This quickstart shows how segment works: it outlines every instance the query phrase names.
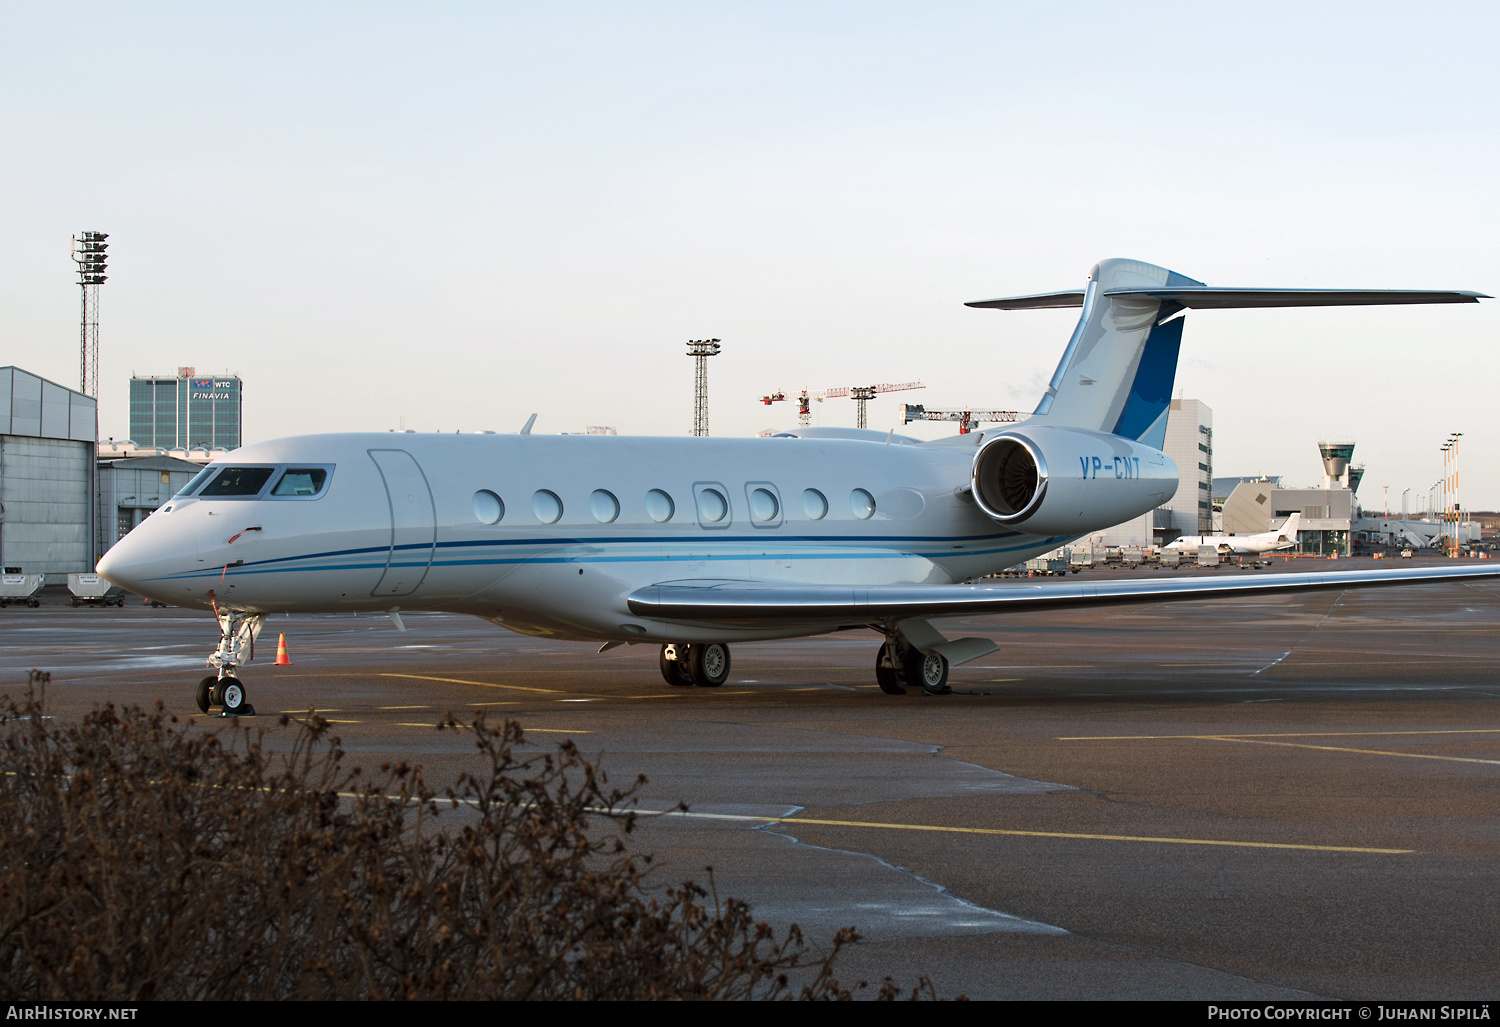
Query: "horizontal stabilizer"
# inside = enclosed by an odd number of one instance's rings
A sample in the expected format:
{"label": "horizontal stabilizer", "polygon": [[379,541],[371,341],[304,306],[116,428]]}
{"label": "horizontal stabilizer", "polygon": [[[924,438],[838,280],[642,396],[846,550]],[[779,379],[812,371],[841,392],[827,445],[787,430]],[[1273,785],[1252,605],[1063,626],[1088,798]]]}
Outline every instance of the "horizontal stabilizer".
{"label": "horizontal stabilizer", "polygon": [[1216,288],[1204,287],[1129,288],[1106,289],[1102,295],[1110,298],[1135,297],[1173,302],[1183,307],[1201,309],[1367,305],[1471,303],[1491,296],[1472,291],[1277,289],[1243,288]]}
{"label": "horizontal stabilizer", "polygon": [[970,302],[966,306],[977,308],[1014,309],[1041,309],[1079,307],[1083,304],[1085,293],[1083,289]]}
{"label": "horizontal stabilizer", "polygon": [[[1465,290],[1386,290],[1221,288],[1205,286],[1177,286],[1153,288],[1113,288],[1103,290],[1101,295],[1108,298],[1140,298],[1174,303],[1181,307],[1201,309],[1367,305],[1473,303],[1492,297],[1486,294]],[[1084,303],[1084,290],[1059,292],[968,302],[969,307],[1013,310],[1079,307]]]}

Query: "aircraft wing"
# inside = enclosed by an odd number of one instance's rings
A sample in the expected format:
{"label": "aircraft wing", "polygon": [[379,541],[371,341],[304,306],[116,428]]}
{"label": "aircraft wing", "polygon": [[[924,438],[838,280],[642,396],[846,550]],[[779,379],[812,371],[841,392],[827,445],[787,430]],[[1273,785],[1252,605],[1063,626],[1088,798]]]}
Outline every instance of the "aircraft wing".
{"label": "aircraft wing", "polygon": [[664,582],[636,590],[628,598],[629,609],[639,616],[687,622],[759,627],[823,624],[834,626],[904,619],[1129,603],[1174,601],[1306,591],[1434,583],[1500,578],[1500,569],[1483,566],[1246,574],[1227,572],[1224,576],[1135,578],[1063,584],[1032,582],[961,585],[903,585],[868,587],[793,585],[727,580],[685,580]]}

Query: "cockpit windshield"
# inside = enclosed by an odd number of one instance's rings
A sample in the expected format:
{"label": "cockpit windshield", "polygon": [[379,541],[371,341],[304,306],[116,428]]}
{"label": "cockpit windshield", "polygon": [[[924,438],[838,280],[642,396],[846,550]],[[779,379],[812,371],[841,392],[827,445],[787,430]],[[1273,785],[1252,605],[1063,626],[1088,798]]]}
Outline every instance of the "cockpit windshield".
{"label": "cockpit windshield", "polygon": [[272,496],[302,496],[307,497],[316,496],[322,489],[327,477],[327,470],[323,468],[300,468],[292,467],[284,472],[272,491]]}
{"label": "cockpit windshield", "polygon": [[227,467],[222,470],[217,477],[204,488],[200,495],[202,498],[258,495],[274,471],[273,467]]}
{"label": "cockpit windshield", "polygon": [[221,468],[217,466],[206,467],[191,479],[173,498],[182,498],[189,495]]}

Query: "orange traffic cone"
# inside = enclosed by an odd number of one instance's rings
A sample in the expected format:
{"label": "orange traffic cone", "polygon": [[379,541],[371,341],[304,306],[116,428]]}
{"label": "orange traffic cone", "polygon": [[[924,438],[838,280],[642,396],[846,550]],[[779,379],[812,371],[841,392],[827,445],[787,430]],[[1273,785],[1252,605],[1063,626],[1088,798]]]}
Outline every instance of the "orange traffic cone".
{"label": "orange traffic cone", "polygon": [[287,665],[291,665],[287,649],[285,635],[284,633],[279,633],[278,648],[275,665],[280,666]]}

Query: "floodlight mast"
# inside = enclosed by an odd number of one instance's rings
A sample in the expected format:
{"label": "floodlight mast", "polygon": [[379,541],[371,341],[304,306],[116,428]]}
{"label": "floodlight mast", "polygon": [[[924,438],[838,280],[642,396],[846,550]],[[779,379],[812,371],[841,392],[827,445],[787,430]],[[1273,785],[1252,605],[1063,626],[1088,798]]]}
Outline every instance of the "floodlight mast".
{"label": "floodlight mast", "polygon": [[95,231],[85,231],[71,238],[71,256],[76,265],[82,294],[81,307],[80,391],[89,396],[98,398],[98,341],[99,287],[106,281],[108,234]]}
{"label": "floodlight mast", "polygon": [[690,340],[687,344],[687,354],[695,359],[695,404],[693,436],[709,436],[708,419],[706,358],[720,354],[721,347],[719,338],[705,340]]}

